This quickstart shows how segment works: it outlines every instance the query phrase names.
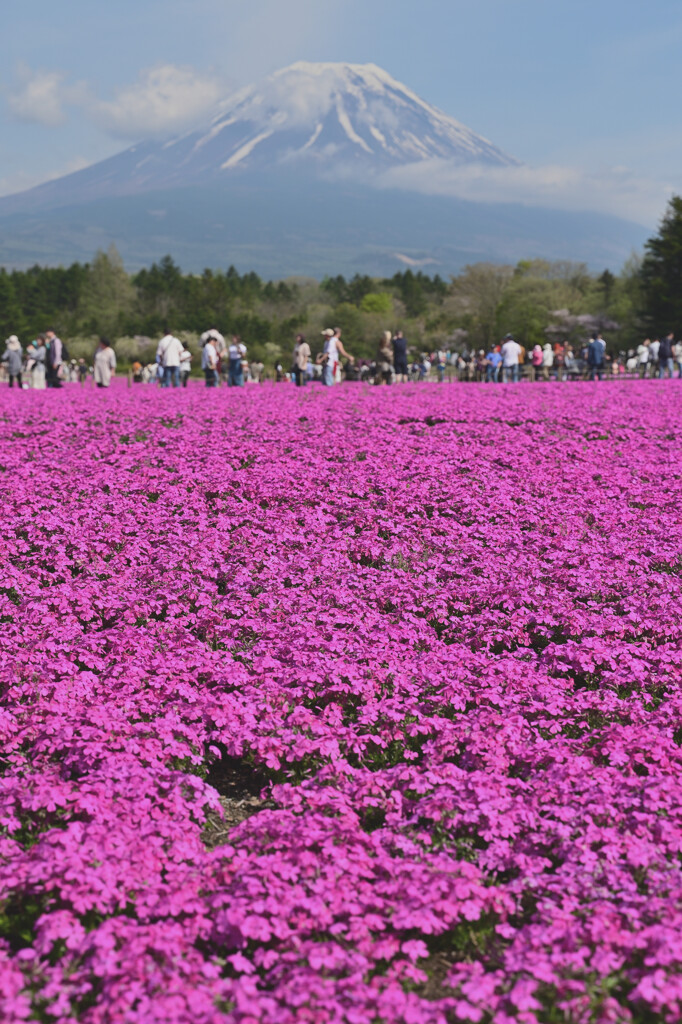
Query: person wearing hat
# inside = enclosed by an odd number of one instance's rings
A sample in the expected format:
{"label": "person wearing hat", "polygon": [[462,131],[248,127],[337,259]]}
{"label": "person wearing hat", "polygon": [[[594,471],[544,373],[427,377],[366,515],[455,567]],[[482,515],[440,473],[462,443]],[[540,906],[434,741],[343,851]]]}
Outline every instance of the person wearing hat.
{"label": "person wearing hat", "polygon": [[522,351],[521,347],[513,338],[512,334],[507,334],[504,339],[501,350],[503,370],[503,379],[506,384],[510,379],[517,383],[519,379],[519,360]]}
{"label": "person wearing hat", "polygon": [[327,386],[333,385],[335,381],[336,371],[339,360],[339,355],[343,356],[352,362],[353,357],[345,350],[340,338],[340,329],[335,330],[327,328],[321,332],[325,338],[323,353],[318,358],[318,362],[322,363],[323,369],[322,383]]}
{"label": "person wearing hat", "polygon": [[6,345],[6,349],[1,360],[7,364],[9,379],[9,387],[13,387],[15,378],[20,390],[22,386],[23,352],[17,336],[12,334],[7,340]]}

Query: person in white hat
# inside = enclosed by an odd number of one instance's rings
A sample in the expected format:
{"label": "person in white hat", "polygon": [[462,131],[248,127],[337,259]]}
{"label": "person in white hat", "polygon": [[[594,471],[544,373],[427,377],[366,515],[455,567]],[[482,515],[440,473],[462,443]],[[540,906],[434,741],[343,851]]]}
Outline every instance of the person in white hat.
{"label": "person in white hat", "polygon": [[2,361],[7,363],[9,378],[9,386],[13,387],[15,377],[20,390],[22,387],[23,351],[16,335],[11,335],[6,342],[6,349],[2,357]]}
{"label": "person in white hat", "polygon": [[318,358],[318,362],[322,362],[323,370],[322,383],[327,386],[333,385],[335,381],[337,366],[339,361],[339,357],[343,356],[352,362],[353,358],[345,349],[340,338],[340,329],[335,330],[328,328],[321,332],[325,339],[323,353]]}

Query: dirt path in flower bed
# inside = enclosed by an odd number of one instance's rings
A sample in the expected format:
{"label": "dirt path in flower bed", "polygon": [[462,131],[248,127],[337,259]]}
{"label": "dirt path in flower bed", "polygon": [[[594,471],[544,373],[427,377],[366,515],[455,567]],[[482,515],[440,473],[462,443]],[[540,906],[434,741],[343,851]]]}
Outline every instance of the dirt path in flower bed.
{"label": "dirt path in flower bed", "polygon": [[211,813],[207,816],[203,830],[203,840],[208,850],[229,843],[231,835],[235,827],[261,810],[274,807],[273,802],[267,798],[268,777],[248,763],[224,756],[212,766],[206,780],[219,794],[220,811]]}
{"label": "dirt path in flower bed", "polygon": [[289,388],[155,390],[0,392],[0,490],[5,513],[0,550],[0,1021],[93,1024],[649,1024],[682,1019],[682,564],[678,381],[595,385]]}

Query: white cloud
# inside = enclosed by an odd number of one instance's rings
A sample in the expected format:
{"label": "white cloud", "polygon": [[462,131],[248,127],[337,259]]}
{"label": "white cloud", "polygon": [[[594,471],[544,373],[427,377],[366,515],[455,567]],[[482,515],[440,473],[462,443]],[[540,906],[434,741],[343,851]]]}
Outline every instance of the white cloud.
{"label": "white cloud", "polygon": [[377,183],[384,187],[414,190],[427,194],[450,196],[477,202],[513,203],[559,209],[605,213],[628,219],[649,227],[657,221],[670,196],[675,190],[671,184],[635,175],[626,168],[619,167],[590,170],[558,165],[543,166],[491,167],[480,165],[459,165],[446,160],[434,159],[391,169],[381,175]]}
{"label": "white cloud", "polygon": [[17,90],[7,94],[7,104],[11,113],[16,119],[52,127],[62,124],[66,119],[64,108],[64,76],[61,72],[40,70],[34,72],[23,64],[19,70],[18,77],[19,81]]}
{"label": "white cloud", "polygon": [[224,84],[217,75],[201,74],[188,67],[167,64],[144,70],[135,84],[120,89],[112,100],[90,99],[85,106],[86,112],[111,135],[130,140],[168,135],[185,128],[211,113],[224,92]]}
{"label": "white cloud", "polygon": [[130,140],[169,135],[193,124],[212,113],[226,89],[224,81],[216,75],[197,72],[189,67],[166,64],[147,69],[141,73],[136,83],[120,88],[111,100],[98,98],[84,82],[70,83],[63,71],[32,70],[22,65],[18,70],[18,87],[7,93],[6,100],[10,112],[16,119],[52,127],[59,126],[66,121],[69,108],[75,108],[113,137]]}

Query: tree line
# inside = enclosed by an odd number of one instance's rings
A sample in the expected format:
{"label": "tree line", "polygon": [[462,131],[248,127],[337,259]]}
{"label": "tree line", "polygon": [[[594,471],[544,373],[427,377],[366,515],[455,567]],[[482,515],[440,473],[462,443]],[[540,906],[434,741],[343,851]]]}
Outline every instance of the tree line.
{"label": "tree line", "polygon": [[643,256],[633,254],[619,273],[591,273],[583,262],[524,260],[514,266],[489,263],[472,264],[448,280],[409,269],[384,279],[363,275],[329,277],[320,282],[305,277],[266,282],[253,272],[241,274],[234,268],[184,274],[170,256],[134,274],[128,274],[115,247],[97,254],[89,265],[77,263],[67,268],[34,266],[26,270],[0,270],[0,335],[18,334],[24,343],[51,325],[67,340],[73,355],[91,355],[98,334],[112,339],[122,360],[152,358],[156,340],[167,327],[194,347],[200,332],[214,325],[225,334],[240,334],[251,355],[271,364],[288,356],[295,332],[306,333],[316,352],[324,326],[341,326],[346,347],[360,358],[373,358],[381,331],[401,326],[414,348],[486,349],[509,331],[528,347],[549,340],[582,341],[591,329],[602,329],[610,349],[623,352],[639,343],[643,336],[682,331],[682,197],[672,197],[657,234],[647,242]]}

